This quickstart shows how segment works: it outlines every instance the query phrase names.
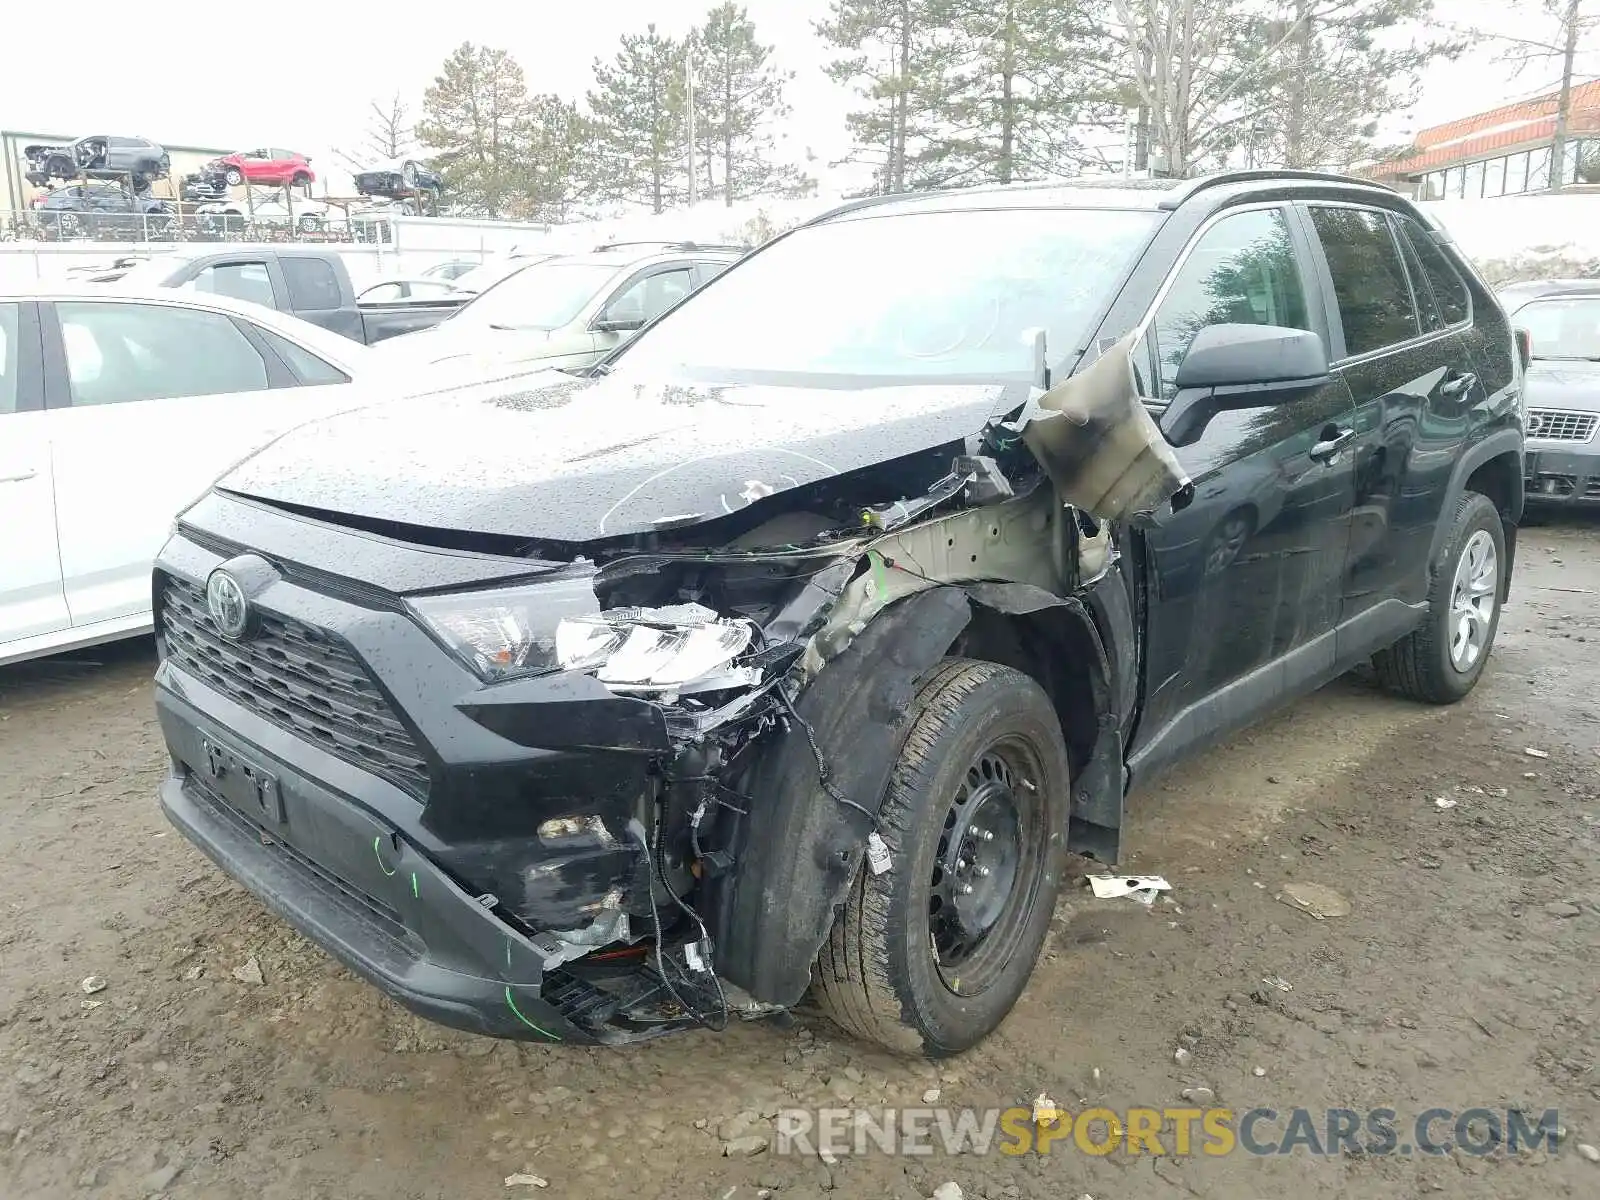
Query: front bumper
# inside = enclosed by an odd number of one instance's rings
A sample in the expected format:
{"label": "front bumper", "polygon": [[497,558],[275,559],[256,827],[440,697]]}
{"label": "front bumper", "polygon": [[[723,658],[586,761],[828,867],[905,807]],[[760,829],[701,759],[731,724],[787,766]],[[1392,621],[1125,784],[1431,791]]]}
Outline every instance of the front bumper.
{"label": "front bumper", "polygon": [[[215,692],[204,697],[209,715],[193,701],[208,690],[164,665],[157,679],[157,712],[174,764],[160,791],[162,810],[185,836],[297,930],[406,1008],[439,1024],[489,1036],[547,1041],[595,1041],[542,997],[544,952],[453,881],[394,828],[355,803],[297,770],[288,758],[304,758],[306,748],[283,745],[294,739],[271,729],[251,729],[266,745],[244,740],[238,730],[251,724],[250,715]],[[269,804],[257,800],[263,770],[275,792]],[[219,776],[205,764],[217,752],[232,760]]]}
{"label": "front bumper", "polygon": [[[333,576],[323,564],[351,567],[377,556],[366,573],[408,587],[492,568],[473,560],[372,542],[212,498],[202,504],[219,516],[248,519],[268,555],[292,541],[300,565],[253,596],[261,615],[259,628],[236,644],[201,626],[204,581],[214,567],[238,553],[212,536],[174,535],[158,560],[154,607],[163,660],[156,673],[156,709],[173,767],[160,792],[164,812],[186,836],[284,919],[397,1001],[430,1020],[481,1034],[522,1039],[597,1042],[635,1041],[683,1026],[677,1014],[661,1009],[640,946],[609,962],[575,960],[567,938],[622,909],[636,930],[650,929],[649,870],[624,830],[652,799],[652,745],[665,746],[665,728],[653,706],[613,696],[589,676],[538,677],[486,687],[392,603],[376,603],[348,576]],[[604,830],[546,839],[543,822],[572,815],[600,818]],[[599,730],[624,742],[595,747]]]}
{"label": "front bumper", "polygon": [[1547,449],[1535,442],[1529,441],[1525,459],[1525,500],[1528,505],[1600,506],[1600,446],[1586,445],[1580,449]]}

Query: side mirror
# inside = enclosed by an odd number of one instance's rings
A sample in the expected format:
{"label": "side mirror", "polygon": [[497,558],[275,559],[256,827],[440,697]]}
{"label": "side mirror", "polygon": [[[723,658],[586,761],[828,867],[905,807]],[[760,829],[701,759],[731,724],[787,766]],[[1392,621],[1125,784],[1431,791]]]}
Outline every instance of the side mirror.
{"label": "side mirror", "polygon": [[646,323],[643,316],[608,316],[603,314],[592,323],[591,328],[597,332],[612,332],[617,333],[638,331]]}
{"label": "side mirror", "polygon": [[1179,446],[1193,444],[1213,417],[1221,411],[1281,404],[1327,383],[1331,379],[1325,345],[1315,332],[1272,326],[1244,324],[1220,324],[1204,327],[1194,339],[1175,377],[1177,392],[1160,419],[1160,428],[1171,444]]}

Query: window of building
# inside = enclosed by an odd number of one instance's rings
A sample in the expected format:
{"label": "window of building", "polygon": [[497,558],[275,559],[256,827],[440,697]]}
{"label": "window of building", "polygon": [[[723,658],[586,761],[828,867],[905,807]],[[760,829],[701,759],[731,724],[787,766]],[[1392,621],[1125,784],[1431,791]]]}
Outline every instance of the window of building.
{"label": "window of building", "polygon": [[1576,182],[1583,184],[1591,184],[1600,183],[1600,140],[1588,140],[1579,143],[1576,158]]}
{"label": "window of building", "polygon": [[1423,178],[1418,199],[1426,200],[1435,200],[1444,198],[1444,185],[1445,177],[1444,172],[1433,172]]}
{"label": "window of building", "polygon": [[1506,193],[1506,160],[1502,158],[1496,158],[1485,162],[1484,167],[1484,173],[1483,196],[1487,198],[1498,197]]}
{"label": "window of building", "polygon": [[1483,191],[1485,164],[1481,161],[1465,165],[1462,197],[1470,199],[1481,198]]}
{"label": "window of building", "polygon": [[1448,169],[1445,174],[1446,178],[1444,193],[1446,198],[1461,198],[1463,194],[1463,187],[1464,169],[1458,166]]}
{"label": "window of building", "polygon": [[1525,151],[1508,157],[1506,163],[1505,195],[1521,194],[1527,190],[1527,178],[1529,153]]}
{"label": "window of building", "polygon": [[1550,186],[1550,170],[1551,150],[1549,146],[1529,151],[1529,164],[1526,190],[1530,192],[1541,191]]}

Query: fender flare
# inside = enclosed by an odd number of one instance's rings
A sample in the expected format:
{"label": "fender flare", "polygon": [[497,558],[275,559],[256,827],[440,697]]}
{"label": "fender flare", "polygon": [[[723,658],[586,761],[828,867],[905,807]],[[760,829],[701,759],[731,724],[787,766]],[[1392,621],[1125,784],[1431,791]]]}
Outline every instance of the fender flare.
{"label": "fender flare", "polygon": [[[1431,540],[1428,562],[1430,571],[1438,562],[1449,532],[1448,514],[1453,513],[1456,505],[1466,489],[1466,481],[1476,469],[1492,459],[1505,455],[1514,456],[1516,487],[1512,498],[1511,527],[1505,530],[1508,558],[1515,559],[1515,526],[1521,521],[1524,505],[1522,482],[1524,475],[1524,443],[1520,427],[1501,427],[1468,447],[1455,462],[1446,488],[1443,506]],[[1508,597],[1513,561],[1507,564],[1504,599]]]}

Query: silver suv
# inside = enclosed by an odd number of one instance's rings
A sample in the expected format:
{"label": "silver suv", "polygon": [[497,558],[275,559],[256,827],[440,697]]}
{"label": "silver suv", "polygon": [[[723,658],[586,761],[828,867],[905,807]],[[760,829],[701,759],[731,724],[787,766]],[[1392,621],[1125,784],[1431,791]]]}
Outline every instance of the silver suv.
{"label": "silver suv", "polygon": [[439,325],[382,342],[374,349],[392,361],[420,366],[443,364],[498,367],[531,363],[542,367],[572,369],[593,365],[643,327],[720,273],[745,253],[740,247],[698,245],[693,243],[620,243],[600,247],[591,253],[560,256],[533,261],[490,286]]}

